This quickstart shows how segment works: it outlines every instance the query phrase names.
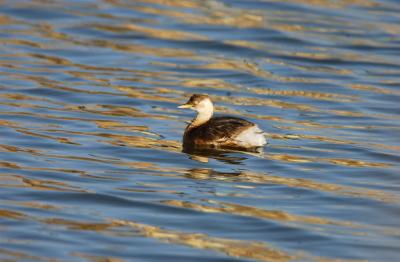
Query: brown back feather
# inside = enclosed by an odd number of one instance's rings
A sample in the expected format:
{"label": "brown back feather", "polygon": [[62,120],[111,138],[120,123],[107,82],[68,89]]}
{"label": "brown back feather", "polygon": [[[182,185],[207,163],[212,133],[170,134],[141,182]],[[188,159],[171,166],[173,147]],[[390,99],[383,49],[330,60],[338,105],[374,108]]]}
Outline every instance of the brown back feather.
{"label": "brown back feather", "polygon": [[223,117],[216,117],[212,118],[204,124],[187,130],[184,136],[184,144],[189,145],[214,144],[215,142],[222,143],[228,143],[237,135],[246,129],[255,125],[255,124],[243,119],[235,117],[229,117],[225,116]]}

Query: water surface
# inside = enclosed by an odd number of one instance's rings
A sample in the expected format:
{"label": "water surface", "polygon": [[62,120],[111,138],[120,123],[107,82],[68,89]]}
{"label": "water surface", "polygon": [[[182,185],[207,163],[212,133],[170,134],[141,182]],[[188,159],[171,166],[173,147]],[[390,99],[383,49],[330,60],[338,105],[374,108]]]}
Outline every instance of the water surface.
{"label": "water surface", "polygon": [[[399,156],[400,146],[400,5],[395,1],[308,1],[298,0],[276,1],[257,0],[213,1],[150,0],[142,1],[1,1],[0,13],[0,260],[19,261],[194,261],[198,260],[223,261],[319,261],[348,260],[395,261],[400,254]],[[261,153],[223,151],[182,153],[181,138],[186,122],[193,118],[193,112],[176,109],[193,93],[206,93],[213,97],[219,114],[239,116],[255,122],[268,133],[268,144]]]}

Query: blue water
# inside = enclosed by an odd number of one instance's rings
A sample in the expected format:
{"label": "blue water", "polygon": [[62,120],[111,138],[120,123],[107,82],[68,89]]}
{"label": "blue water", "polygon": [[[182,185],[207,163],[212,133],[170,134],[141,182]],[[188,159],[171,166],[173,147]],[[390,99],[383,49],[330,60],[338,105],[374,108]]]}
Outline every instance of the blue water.
{"label": "blue water", "polygon": [[[4,1],[0,7],[0,260],[9,261],[205,261],[317,261],[350,260],[395,261],[400,254],[399,206],[400,96],[400,5],[395,1],[246,1],[147,0],[139,1]],[[181,145],[183,130],[194,115],[192,111],[176,109],[194,93],[204,93],[212,96],[218,115],[238,116],[253,121],[268,133],[268,145],[259,153],[227,151],[183,153]]]}

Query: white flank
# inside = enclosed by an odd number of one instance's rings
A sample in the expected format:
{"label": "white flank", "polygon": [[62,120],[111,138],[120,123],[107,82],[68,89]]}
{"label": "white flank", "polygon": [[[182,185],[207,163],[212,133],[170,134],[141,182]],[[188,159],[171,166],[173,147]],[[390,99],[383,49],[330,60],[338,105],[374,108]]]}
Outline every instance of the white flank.
{"label": "white flank", "polygon": [[261,147],[265,145],[267,141],[264,135],[265,133],[256,125],[242,132],[237,136],[236,136],[234,140],[241,146],[246,147]]}

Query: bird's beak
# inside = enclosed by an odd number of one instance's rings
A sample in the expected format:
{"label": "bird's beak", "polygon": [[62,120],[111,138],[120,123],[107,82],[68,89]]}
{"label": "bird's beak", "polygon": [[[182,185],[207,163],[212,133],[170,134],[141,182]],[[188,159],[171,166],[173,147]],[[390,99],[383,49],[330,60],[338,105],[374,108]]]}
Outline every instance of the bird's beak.
{"label": "bird's beak", "polygon": [[178,108],[192,108],[192,105],[188,104],[185,104],[178,106]]}

